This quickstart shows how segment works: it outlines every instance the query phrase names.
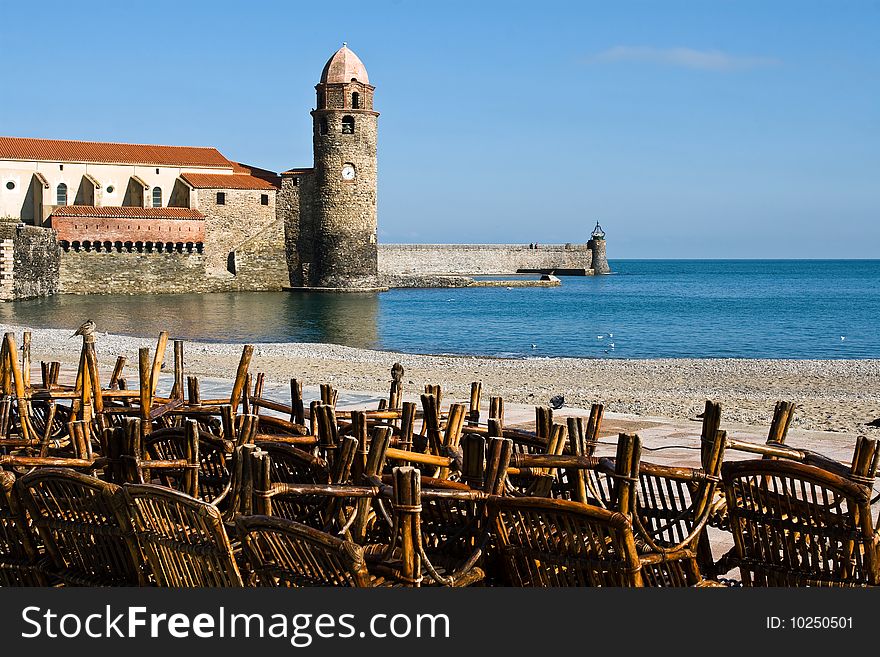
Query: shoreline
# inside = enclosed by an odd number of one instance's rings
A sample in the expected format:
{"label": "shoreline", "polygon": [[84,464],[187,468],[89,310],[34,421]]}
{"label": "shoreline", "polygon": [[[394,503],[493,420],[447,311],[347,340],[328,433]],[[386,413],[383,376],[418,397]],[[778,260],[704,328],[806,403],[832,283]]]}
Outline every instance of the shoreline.
{"label": "shoreline", "polygon": [[[776,400],[790,400],[798,404],[791,427],[815,431],[833,431],[880,436],[880,428],[865,425],[880,416],[880,360],[794,360],[711,358],[611,359],[559,357],[504,358],[479,356],[427,355],[365,349],[325,343],[255,343],[251,371],[266,373],[267,382],[282,384],[295,377],[307,385],[330,383],[341,390],[387,394],[392,363],[399,362],[405,367],[404,390],[408,395],[421,391],[426,383],[440,383],[447,398],[467,398],[471,381],[482,381],[484,401],[491,395],[500,395],[509,403],[546,404],[552,395],[564,394],[567,407],[587,407],[594,402],[603,402],[607,412],[685,420],[702,412],[706,398],[722,402],[723,421],[768,427]],[[227,378],[233,376],[241,353],[242,343],[184,341],[185,367],[189,375]],[[25,329],[32,332],[32,360],[37,366],[41,360],[58,360],[68,369],[78,363],[80,342],[68,336],[76,329],[46,329],[3,324],[0,328],[20,336]],[[119,354],[127,357],[126,375],[131,378],[139,347],[155,348],[155,339],[98,333],[96,346],[101,366],[110,368]],[[165,365],[172,364],[168,350]]]}

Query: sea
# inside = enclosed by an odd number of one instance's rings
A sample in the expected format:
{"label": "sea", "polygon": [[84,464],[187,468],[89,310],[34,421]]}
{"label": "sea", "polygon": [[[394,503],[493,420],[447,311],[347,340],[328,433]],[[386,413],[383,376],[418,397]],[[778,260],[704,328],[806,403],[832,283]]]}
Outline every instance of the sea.
{"label": "sea", "polygon": [[880,260],[612,260],[612,275],[593,277],[562,277],[561,287],[487,287],[456,289],[400,289],[368,294],[276,292],[158,295],[62,296],[0,304],[0,322],[25,326],[74,329],[89,317],[97,323],[98,331],[150,337],[165,329],[177,338],[213,342],[317,342],[412,353],[470,355],[515,358],[577,357],[596,358],[727,358],[858,359],[880,358]]}

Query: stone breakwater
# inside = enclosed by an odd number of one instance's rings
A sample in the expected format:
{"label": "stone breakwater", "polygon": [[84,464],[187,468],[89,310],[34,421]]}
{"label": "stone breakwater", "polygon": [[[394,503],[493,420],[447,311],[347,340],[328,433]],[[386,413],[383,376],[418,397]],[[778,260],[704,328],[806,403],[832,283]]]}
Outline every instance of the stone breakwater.
{"label": "stone breakwater", "polygon": [[413,275],[417,276],[434,275],[499,275],[515,273],[520,270],[538,271],[543,270],[565,270],[591,272],[592,252],[585,244],[574,244],[543,245],[532,249],[528,245],[508,244],[380,244],[378,250],[378,265],[380,274],[388,276]]}
{"label": "stone breakwater", "polygon": [[[564,394],[567,407],[582,407],[602,401],[609,412],[687,419],[701,412],[707,397],[721,402],[725,421],[768,427],[776,400],[791,400],[798,404],[792,426],[800,429],[842,431],[880,436],[880,430],[866,424],[880,416],[880,360],[824,360],[666,359],[639,360],[558,358],[516,359],[407,354],[359,349],[329,344],[291,343],[263,343],[255,346],[252,370],[266,372],[269,382],[280,384],[295,376],[309,386],[327,382],[343,390],[373,392],[384,395],[390,382],[390,366],[397,360],[405,366],[405,393],[419,393],[426,383],[441,383],[447,398],[466,399],[471,381],[482,380],[484,397],[500,395],[512,403],[545,404],[555,394]],[[187,374],[202,376],[233,376],[241,350],[241,345],[189,342],[184,346]],[[76,327],[69,330],[33,329],[32,361],[60,360],[67,370],[77,365],[80,341],[68,338]],[[111,367],[117,355],[127,355],[129,364],[137,362],[137,348],[155,345],[155,339],[98,334],[97,347],[102,366]],[[1,330],[21,333],[22,327],[0,325]],[[129,379],[136,374],[130,364],[126,369]],[[169,349],[165,365],[172,366]]]}

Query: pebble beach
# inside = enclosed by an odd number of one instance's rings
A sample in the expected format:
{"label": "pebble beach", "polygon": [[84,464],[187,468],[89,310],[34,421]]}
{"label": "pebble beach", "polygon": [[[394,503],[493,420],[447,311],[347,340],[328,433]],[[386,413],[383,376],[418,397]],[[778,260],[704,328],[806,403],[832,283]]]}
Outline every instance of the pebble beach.
{"label": "pebble beach", "polygon": [[[880,430],[867,424],[880,416],[880,360],[663,359],[605,359],[559,358],[509,359],[477,357],[408,354],[315,343],[256,343],[251,371],[266,373],[268,382],[279,384],[296,377],[309,386],[327,382],[344,391],[387,394],[392,363],[399,362],[405,367],[404,385],[406,393],[418,393],[426,383],[441,383],[447,396],[466,399],[471,381],[482,381],[484,398],[498,394],[511,403],[547,404],[551,396],[562,394],[568,407],[587,407],[594,402],[603,402],[608,412],[689,420],[701,412],[706,398],[722,402],[725,421],[768,426],[776,400],[790,400],[799,404],[791,427],[802,429],[878,435]],[[188,375],[232,378],[240,356],[241,343],[185,342],[185,366]],[[70,337],[74,330],[46,329],[1,325],[3,331],[14,331],[20,340],[23,330],[32,332],[32,362],[59,360],[64,368],[77,367],[80,339]],[[119,354],[128,357],[127,377],[133,377],[138,348],[155,346],[155,339],[97,333],[97,349],[101,366],[110,368]],[[171,366],[170,347],[165,364]]]}

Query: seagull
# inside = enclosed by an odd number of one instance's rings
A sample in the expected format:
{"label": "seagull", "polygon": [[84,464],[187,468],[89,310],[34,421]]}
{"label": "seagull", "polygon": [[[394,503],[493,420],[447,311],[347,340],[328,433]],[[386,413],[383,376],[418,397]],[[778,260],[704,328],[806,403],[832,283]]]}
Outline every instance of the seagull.
{"label": "seagull", "polygon": [[535,343],[531,344],[531,347],[533,350],[537,349],[537,344],[533,344]]}
{"label": "seagull", "polygon": [[610,348],[613,350],[615,346],[615,344],[616,343],[612,342],[610,343],[609,344]]}
{"label": "seagull", "polygon": [[96,324],[93,320],[89,319],[80,326],[75,333],[69,337],[83,336],[87,336],[93,334],[96,328]]}
{"label": "seagull", "polygon": [[613,333],[610,333],[608,334],[609,338],[613,338]]}
{"label": "seagull", "polygon": [[845,340],[845,336],[840,336],[841,341],[844,341]]}
{"label": "seagull", "polygon": [[563,407],[565,403],[564,397],[562,394],[551,397],[550,402],[551,407],[555,410],[557,410]]}
{"label": "seagull", "polygon": [[597,335],[597,339],[601,339],[600,340],[604,338],[604,335]]}

